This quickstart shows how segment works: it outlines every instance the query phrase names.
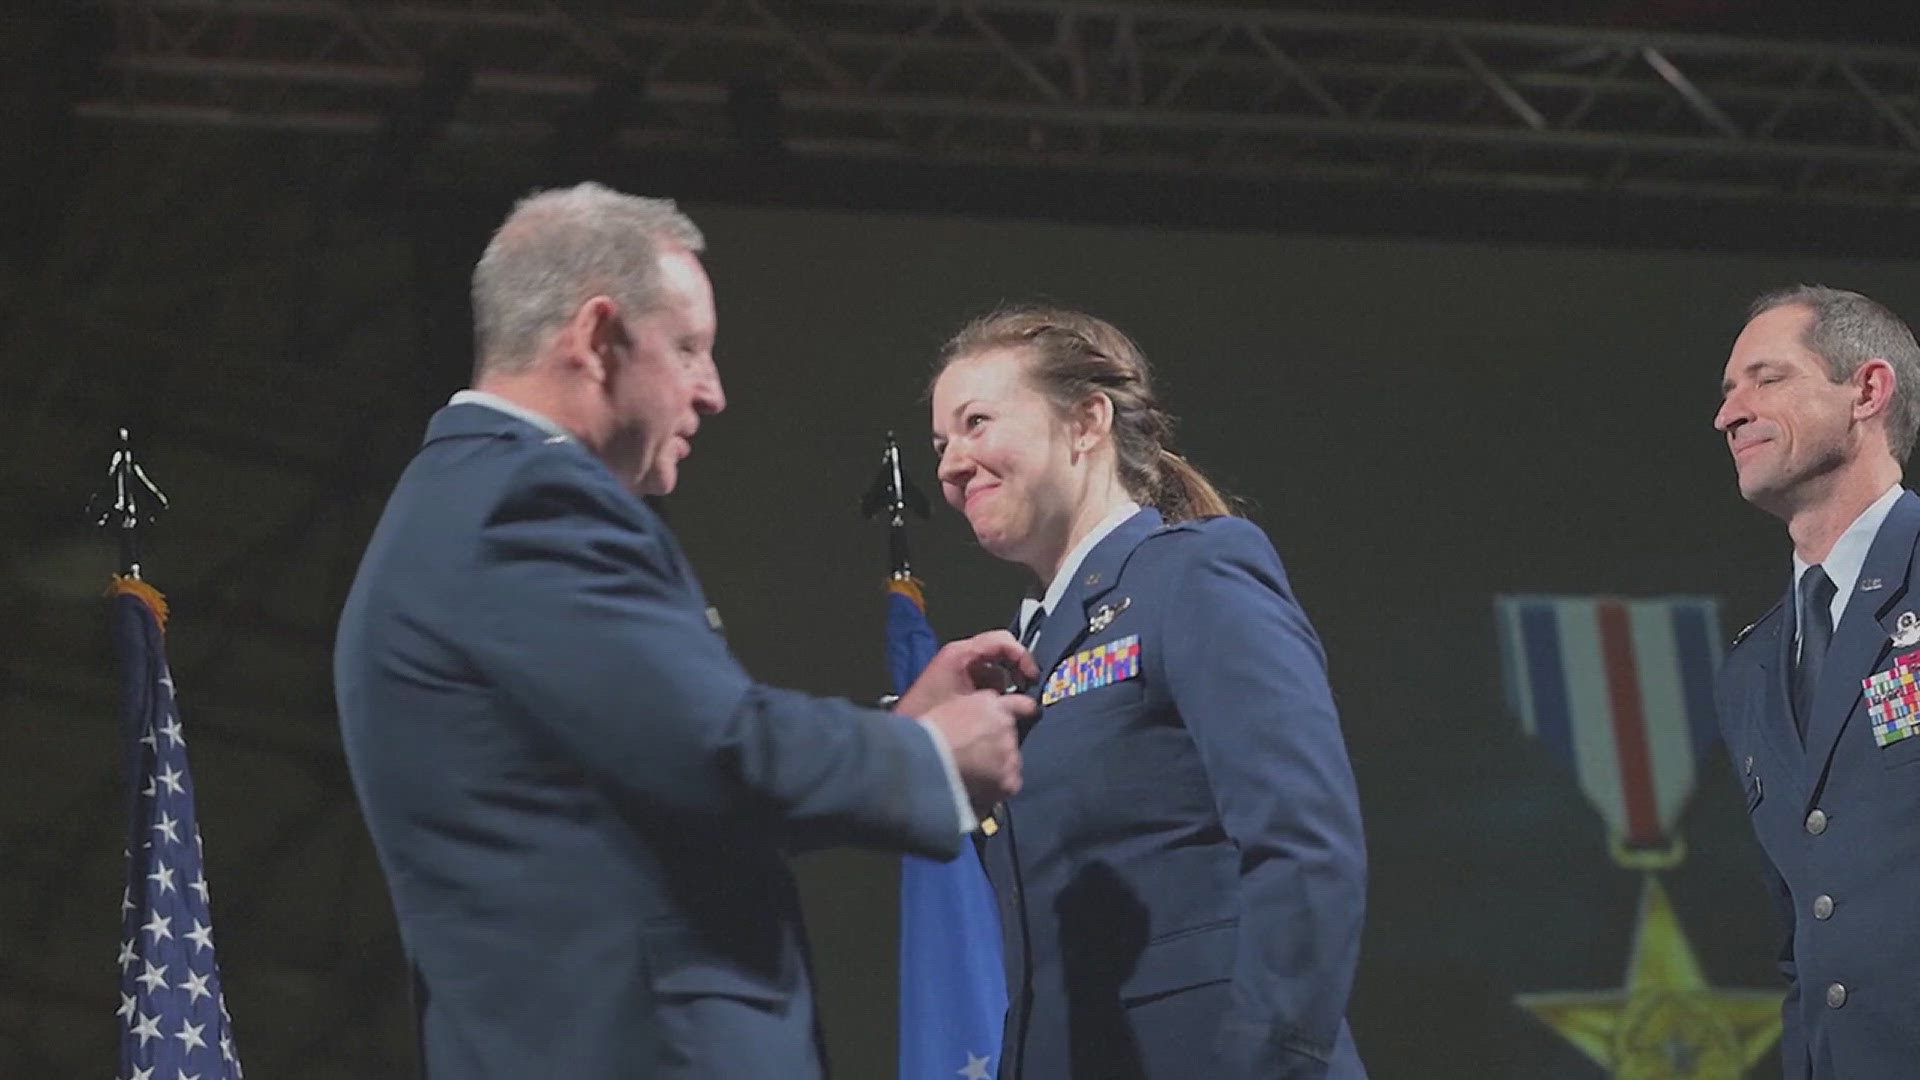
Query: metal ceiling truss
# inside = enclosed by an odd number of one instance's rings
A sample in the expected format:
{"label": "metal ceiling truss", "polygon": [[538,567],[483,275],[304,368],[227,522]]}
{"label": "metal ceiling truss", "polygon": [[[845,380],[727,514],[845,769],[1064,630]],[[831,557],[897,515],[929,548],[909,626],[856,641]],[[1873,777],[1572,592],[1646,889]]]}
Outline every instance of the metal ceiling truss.
{"label": "metal ceiling truss", "polygon": [[1880,47],[1753,40],[1683,34],[1372,17],[1166,0],[656,0],[643,4],[575,0],[106,0],[120,24],[110,89],[80,106],[85,117],[371,136],[402,128],[422,89],[463,92],[439,134],[457,139],[613,138],[627,150],[751,148],[805,155],[1242,176],[1389,179],[1590,190],[1669,191],[1724,198],[1759,194],[1907,206],[1920,194],[1920,52]]}

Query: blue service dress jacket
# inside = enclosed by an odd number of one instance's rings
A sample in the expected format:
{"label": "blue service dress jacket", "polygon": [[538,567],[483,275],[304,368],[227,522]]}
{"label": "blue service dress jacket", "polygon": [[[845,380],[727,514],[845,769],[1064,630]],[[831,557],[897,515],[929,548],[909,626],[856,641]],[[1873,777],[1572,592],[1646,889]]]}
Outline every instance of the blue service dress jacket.
{"label": "blue service dress jacket", "polygon": [[1765,860],[1765,878],[1788,928],[1778,959],[1789,988],[1783,1007],[1782,1062],[1787,1080],[1847,1080],[1920,1076],[1920,736],[1880,744],[1875,737],[1862,682],[1920,650],[1920,607],[1920,497],[1904,491],[1882,522],[1836,628],[1813,696],[1804,741],[1796,727],[1787,683],[1794,659],[1795,619],[1792,591],[1736,641],[1722,667],[1717,686],[1720,723]]}
{"label": "blue service dress jacket", "polygon": [[1358,798],[1319,643],[1266,536],[1248,521],[1226,517],[1166,526],[1151,508],[1126,521],[1091,549],[1035,641],[1043,710],[1023,739],[1023,791],[998,810],[981,851],[999,903],[1010,999],[999,1075],[1005,1080],[1362,1078],[1365,1074],[1344,1017],[1359,950],[1365,892],[1365,860]]}
{"label": "blue service dress jacket", "polygon": [[460,404],[440,410],[378,523],[341,618],[335,662],[337,699],[348,762],[391,892],[414,981],[425,1075],[436,1080],[813,1077],[823,1072],[797,894],[781,852],[784,845],[852,842],[950,859],[962,845],[954,796],[931,735],[913,720],[755,684],[713,629],[703,592],[669,528],[581,446],[482,405]]}

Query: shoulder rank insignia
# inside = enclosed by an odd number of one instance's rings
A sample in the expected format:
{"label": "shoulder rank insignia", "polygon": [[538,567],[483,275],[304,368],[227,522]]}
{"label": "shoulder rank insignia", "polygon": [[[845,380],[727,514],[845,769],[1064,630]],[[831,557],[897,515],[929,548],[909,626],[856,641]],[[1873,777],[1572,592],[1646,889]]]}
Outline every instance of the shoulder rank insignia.
{"label": "shoulder rank insignia", "polygon": [[1757,622],[1748,624],[1738,631],[1733,637],[1730,644],[1733,646],[1739,645],[1751,632],[1758,624]]}
{"label": "shoulder rank insignia", "polygon": [[1094,611],[1089,620],[1088,629],[1089,633],[1097,634],[1105,630],[1115,618],[1127,609],[1131,603],[1130,597],[1124,597],[1116,603],[1102,605]]}
{"label": "shoulder rank insignia", "polygon": [[1080,652],[1063,660],[1047,678],[1040,702],[1042,706],[1050,705],[1066,698],[1137,677],[1140,672],[1140,639],[1137,633]]}

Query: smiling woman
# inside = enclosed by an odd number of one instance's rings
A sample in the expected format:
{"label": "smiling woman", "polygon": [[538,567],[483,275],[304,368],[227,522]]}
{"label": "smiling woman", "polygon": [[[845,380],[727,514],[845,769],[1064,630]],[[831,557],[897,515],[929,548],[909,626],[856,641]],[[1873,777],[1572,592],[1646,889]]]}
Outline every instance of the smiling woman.
{"label": "smiling woman", "polygon": [[932,425],[943,492],[992,555],[1028,567],[1044,596],[1025,601],[1019,625],[1044,679],[1034,688],[1043,712],[1024,734],[1022,792],[995,810],[981,853],[999,901],[1010,986],[1001,1078],[1325,1076],[1345,1080],[1366,1075],[1344,1020],[1363,918],[1365,866],[1357,797],[1319,643],[1265,534],[1234,515],[1210,482],[1168,446],[1173,419],[1158,407],[1144,356],[1117,327],[1079,312],[1024,306],[982,316],[948,342],[932,392]]}

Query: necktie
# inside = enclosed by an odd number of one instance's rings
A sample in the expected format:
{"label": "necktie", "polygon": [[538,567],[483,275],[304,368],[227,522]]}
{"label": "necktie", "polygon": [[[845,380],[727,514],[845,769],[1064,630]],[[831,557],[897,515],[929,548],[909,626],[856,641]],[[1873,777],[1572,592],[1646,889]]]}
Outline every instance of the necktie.
{"label": "necktie", "polygon": [[1837,588],[1821,566],[1808,567],[1798,583],[1796,597],[1800,635],[1799,658],[1794,670],[1793,702],[1796,727],[1803,739],[1809,722],[1813,697],[1832,637],[1831,603]]}

